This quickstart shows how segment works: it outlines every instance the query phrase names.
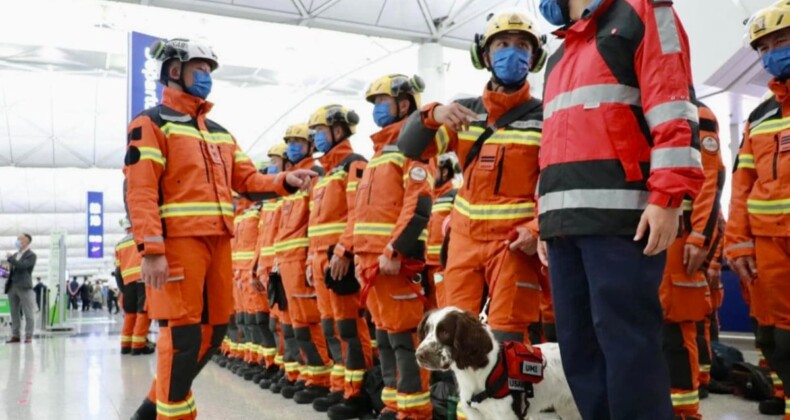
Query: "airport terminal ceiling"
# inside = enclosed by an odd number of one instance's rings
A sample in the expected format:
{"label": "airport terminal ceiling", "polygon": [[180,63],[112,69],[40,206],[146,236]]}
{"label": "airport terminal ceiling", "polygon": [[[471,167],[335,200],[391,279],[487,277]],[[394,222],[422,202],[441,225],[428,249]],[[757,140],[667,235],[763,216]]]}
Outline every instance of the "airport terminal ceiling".
{"label": "airport terminal ceiling", "polygon": [[[24,1],[16,0],[0,6],[0,256],[11,250],[18,231],[31,232],[39,259],[36,274],[46,276],[50,249],[49,235],[53,230],[66,231],[69,273],[110,275],[114,243],[124,235],[117,222],[124,213],[121,190],[127,104],[126,79],[128,31],[137,31],[157,36],[203,38],[213,45],[222,62],[211,98],[217,105],[211,115],[229,129],[253,159],[260,160],[270,146],[280,141],[286,125],[305,120],[313,109],[337,101],[357,110],[363,118],[353,142],[365,155],[373,152],[367,136],[376,130],[369,115],[372,108],[362,97],[367,84],[379,75],[396,72],[408,74],[420,73],[420,47],[427,42],[443,45],[438,71],[445,80],[441,89],[429,89],[428,99],[441,100],[478,94],[488,75],[471,67],[466,50],[474,33],[483,27],[487,13],[506,8],[525,8],[537,16],[537,0],[249,0]],[[693,68],[697,90],[719,116],[724,144],[737,137],[738,123],[764,92],[766,77],[753,53],[743,46],[743,20],[771,0],[678,0],[674,3],[691,39]],[[86,259],[86,191],[104,191],[105,220],[104,260]],[[530,79],[539,97],[542,74]],[[542,27],[547,33],[551,28],[541,19]],[[725,149],[725,157],[730,163],[731,153]]]}

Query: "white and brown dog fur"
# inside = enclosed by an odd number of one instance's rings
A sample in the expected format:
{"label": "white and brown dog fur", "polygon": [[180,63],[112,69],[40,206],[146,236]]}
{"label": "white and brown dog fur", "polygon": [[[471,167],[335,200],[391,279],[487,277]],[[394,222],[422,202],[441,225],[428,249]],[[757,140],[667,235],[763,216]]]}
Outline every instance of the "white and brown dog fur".
{"label": "white and brown dog fur", "polygon": [[[479,403],[469,403],[474,395],[485,390],[487,378],[497,363],[500,347],[489,328],[476,317],[455,307],[446,307],[426,314],[418,327],[420,342],[416,352],[418,363],[424,368],[430,370],[453,370],[459,387],[459,404],[468,420],[518,420],[519,416],[512,410],[513,399],[512,395],[502,399],[489,398]],[[563,420],[582,420],[574,401],[562,367],[559,348],[556,343],[546,343],[535,346],[540,348],[545,361],[544,378],[540,383],[534,385],[534,397],[529,399],[529,407],[526,418],[529,419],[541,412],[551,409]]]}

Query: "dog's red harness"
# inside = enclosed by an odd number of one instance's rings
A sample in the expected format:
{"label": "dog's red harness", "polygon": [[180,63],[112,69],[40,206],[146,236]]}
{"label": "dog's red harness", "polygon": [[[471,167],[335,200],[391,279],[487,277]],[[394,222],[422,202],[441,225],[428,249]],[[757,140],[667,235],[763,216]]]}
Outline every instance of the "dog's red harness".
{"label": "dog's red harness", "polygon": [[[533,384],[541,382],[543,378],[544,360],[540,349],[520,342],[510,341],[502,344],[495,366],[486,379],[486,389],[474,395],[468,403],[480,403],[488,398],[501,399],[515,393],[525,393],[527,398],[533,397]],[[514,409],[517,402],[514,395]]]}

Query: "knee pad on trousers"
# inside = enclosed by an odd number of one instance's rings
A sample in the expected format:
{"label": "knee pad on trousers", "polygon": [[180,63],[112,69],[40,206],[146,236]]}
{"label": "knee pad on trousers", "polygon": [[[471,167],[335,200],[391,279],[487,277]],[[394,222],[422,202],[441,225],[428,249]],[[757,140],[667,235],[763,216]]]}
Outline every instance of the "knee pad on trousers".
{"label": "knee pad on trousers", "polygon": [[757,325],[755,332],[755,344],[761,351],[764,357],[772,369],[776,369],[773,366],[773,358],[776,347],[775,336],[775,328],[772,326],[763,326]]}
{"label": "knee pad on trousers", "polygon": [[284,360],[291,362],[296,361],[300,361],[301,359],[299,352],[299,345],[295,336],[295,332],[293,326],[289,324],[282,324],[281,327],[283,332],[284,346]]}
{"label": "knee pad on trousers", "polygon": [[294,328],[295,336],[301,350],[306,359],[306,363],[311,366],[321,366],[324,364],[316,346],[313,342],[311,333],[309,327]]}
{"label": "knee pad on trousers", "polygon": [[245,325],[252,325],[256,324],[256,315],[252,313],[244,313],[244,319]]}
{"label": "knee pad on trousers", "polygon": [[419,366],[416,359],[415,335],[411,332],[404,332],[400,333],[389,333],[389,339],[395,354],[398,374],[398,391],[405,393],[417,393],[422,391],[422,380]]}
{"label": "knee pad on trousers", "polygon": [[333,319],[321,319],[321,328],[325,337],[331,357],[336,364],[343,364],[342,355],[342,349],[341,344],[335,332],[335,325]]}
{"label": "knee pad on trousers", "polygon": [[382,373],[384,384],[386,387],[393,388],[397,388],[396,373],[396,362],[395,353],[390,342],[389,335],[386,331],[377,329],[375,332],[379,353],[380,366]]}
{"label": "knee pad on trousers", "polygon": [[237,325],[243,325],[244,323],[244,313],[238,312],[235,315],[235,320]]}
{"label": "knee pad on trousers", "polygon": [[773,363],[772,367],[784,384],[790,384],[790,330],[775,328],[775,347],[773,355]]}
{"label": "knee pad on trousers", "polygon": [[495,339],[499,342],[512,341],[523,342],[525,333],[512,332],[493,330],[492,332]]}
{"label": "knee pad on trousers", "polygon": [[257,312],[255,315],[255,323],[258,325],[261,336],[260,343],[265,347],[271,348],[276,346],[276,343],[273,332],[274,330],[271,325],[271,321],[270,314],[265,312]]}
{"label": "knee pad on trousers", "polygon": [[341,320],[337,321],[339,334],[341,338],[346,344],[347,351],[346,368],[351,369],[365,369],[365,358],[358,332],[356,319],[350,319],[348,320]]}
{"label": "knee pad on trousers", "polygon": [[198,359],[202,336],[200,324],[174,327],[170,327],[172,342],[173,353],[171,365],[169,393],[168,397],[169,401],[181,401],[186,398],[190,390],[192,382],[198,370]]}
{"label": "knee pad on trousers", "polygon": [[688,350],[684,347],[684,339],[680,324],[673,323],[663,325],[663,352],[669,369],[671,388],[693,390],[693,381]]}

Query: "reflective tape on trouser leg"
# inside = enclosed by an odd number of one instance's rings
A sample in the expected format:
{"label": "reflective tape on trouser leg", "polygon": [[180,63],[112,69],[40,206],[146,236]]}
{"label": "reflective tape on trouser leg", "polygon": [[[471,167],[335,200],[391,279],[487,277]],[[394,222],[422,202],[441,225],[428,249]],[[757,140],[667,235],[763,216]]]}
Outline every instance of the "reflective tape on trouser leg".
{"label": "reflective tape on trouser leg", "polygon": [[385,387],[395,389],[397,385],[396,376],[396,361],[395,354],[390,342],[389,335],[385,330],[376,330],[375,334],[379,351],[380,365],[382,372],[383,379]]}
{"label": "reflective tape on trouser leg", "polygon": [[669,370],[671,387],[673,388],[689,390],[693,389],[693,385],[691,367],[689,361],[689,352],[684,343],[684,339],[680,324],[676,323],[664,324],[663,331],[663,351]]}
{"label": "reflective tape on trouser leg", "polygon": [[315,344],[312,340],[311,332],[309,327],[299,327],[294,329],[294,333],[299,346],[306,359],[306,364],[310,366],[323,366],[323,361]]}
{"label": "reflective tape on trouser leg", "polygon": [[276,347],[275,334],[273,333],[274,329],[271,321],[269,313],[261,312],[257,312],[255,315],[255,320],[260,329],[261,335],[261,340],[260,344],[264,347],[268,348],[272,348]]}
{"label": "reflective tape on trouser leg", "polygon": [[365,369],[365,358],[358,332],[356,319],[351,319],[349,320],[341,320],[337,321],[338,329],[340,337],[346,345],[346,356],[345,363],[346,369],[358,370],[359,369]]}
{"label": "reflective tape on trouser leg", "polygon": [[414,341],[414,334],[411,332],[404,332],[400,333],[389,333],[389,340],[394,351],[397,365],[398,378],[397,393],[405,393],[412,394],[424,391],[422,388],[421,374],[419,366],[417,363],[415,353],[416,349]]}
{"label": "reflective tape on trouser leg", "polygon": [[[172,353],[170,367],[170,381],[167,398],[168,401],[181,401],[187,398],[191,388],[191,385],[198,371],[198,358],[201,342],[201,325],[186,325],[188,326],[169,327],[172,341]],[[159,380],[163,380],[160,375]]]}
{"label": "reflective tape on trouser leg", "polygon": [[514,341],[523,342],[525,334],[523,333],[512,332],[492,330],[493,334],[496,340],[500,342],[510,341]]}
{"label": "reflective tape on trouser leg", "polygon": [[335,331],[335,324],[333,319],[321,319],[321,327],[326,339],[330,354],[331,357],[335,364],[343,364],[342,349],[341,344]]}

